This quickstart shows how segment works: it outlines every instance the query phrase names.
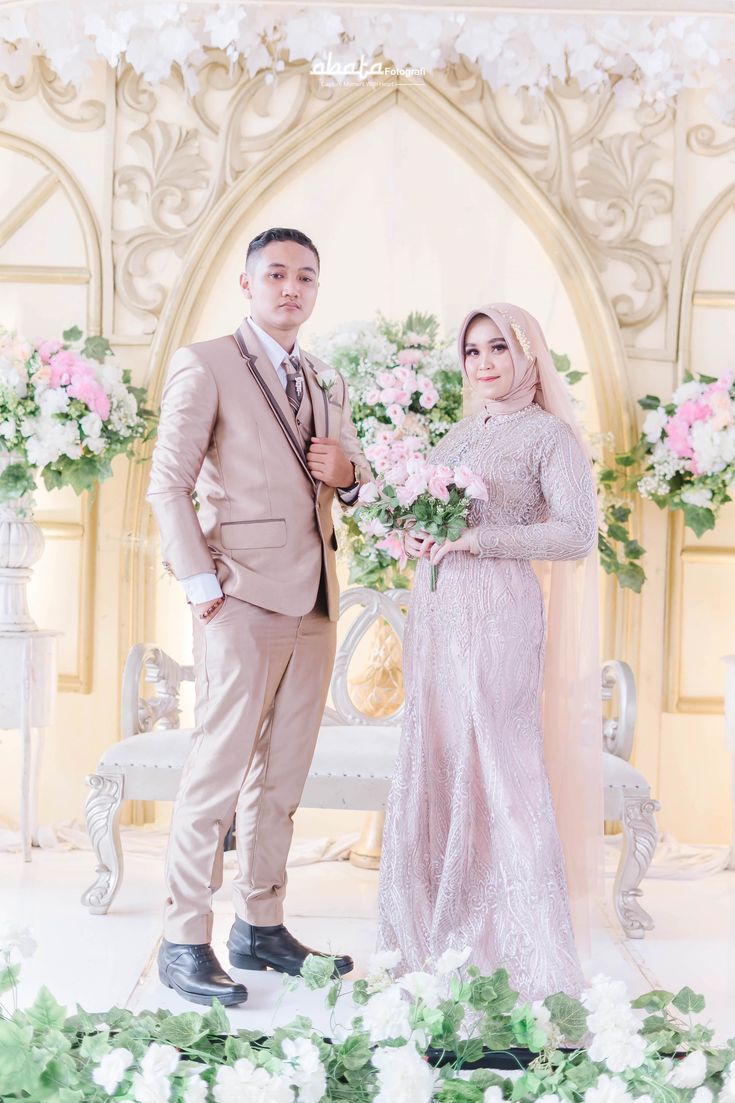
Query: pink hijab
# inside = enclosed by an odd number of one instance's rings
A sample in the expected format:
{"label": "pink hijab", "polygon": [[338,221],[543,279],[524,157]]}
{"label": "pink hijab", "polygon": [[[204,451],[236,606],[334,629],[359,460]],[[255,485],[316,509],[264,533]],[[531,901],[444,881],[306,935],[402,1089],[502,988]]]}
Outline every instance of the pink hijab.
{"label": "pink hijab", "polygon": [[[582,561],[557,560],[533,563],[545,597],[547,625],[542,708],[545,760],[553,795],[557,824],[564,852],[573,924],[579,955],[590,957],[595,896],[603,896],[603,850],[602,725],[598,611],[598,552],[595,546]],[[458,342],[460,363],[464,372],[464,343],[469,323],[480,314],[488,317],[498,326],[512,354],[514,371],[511,387],[505,396],[484,403],[490,414],[510,414],[534,402],[568,423],[586,457],[591,460],[590,449],[577,422],[567,388],[555,366],[541,327],[533,316],[515,304],[499,302],[471,310],[460,327]]]}

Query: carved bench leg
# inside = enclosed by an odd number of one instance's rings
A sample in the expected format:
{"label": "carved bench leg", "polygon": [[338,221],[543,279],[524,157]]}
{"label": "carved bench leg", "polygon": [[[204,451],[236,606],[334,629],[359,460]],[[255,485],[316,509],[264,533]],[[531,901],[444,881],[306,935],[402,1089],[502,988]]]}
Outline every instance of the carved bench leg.
{"label": "carved bench leg", "polygon": [[623,833],[623,847],[615,879],[613,893],[616,912],[627,937],[632,938],[643,938],[645,931],[653,929],[654,921],[637,900],[642,894],[639,884],[648,869],[654,853],[658,835],[654,813],[661,808],[660,802],[648,796],[624,796],[622,825]]}
{"label": "carved bench leg", "polygon": [[91,914],[106,914],[119,886],[123,870],[123,858],[118,823],[123,794],[123,778],[91,774],[84,779],[92,791],[87,798],[85,810],[87,831],[97,859],[97,879],[82,895],[81,901],[89,910]]}

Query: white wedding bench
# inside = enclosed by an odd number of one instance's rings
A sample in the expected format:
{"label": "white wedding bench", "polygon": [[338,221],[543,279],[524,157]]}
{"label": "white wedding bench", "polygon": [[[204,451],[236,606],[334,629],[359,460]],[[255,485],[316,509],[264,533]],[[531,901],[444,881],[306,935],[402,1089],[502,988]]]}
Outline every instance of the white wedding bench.
{"label": "white wedding bench", "polygon": [[[86,803],[87,831],[97,858],[97,878],[81,899],[93,914],[106,914],[120,886],[124,866],[118,823],[122,800],[174,801],[194,731],[180,728],[179,692],[182,682],[194,680],[193,667],[181,665],[154,645],[138,644],[131,649],[124,668],[121,710],[121,738],[103,753],[96,771],[85,778],[91,790]],[[403,705],[379,721],[362,712],[351,699],[348,687],[348,670],[361,641],[376,622],[387,621],[401,643],[409,591],[396,589],[383,594],[357,586],[341,594],[341,615],[356,604],[362,607],[338,649],[330,690],[334,706],[326,708],[302,802],[305,807],[379,810],[385,806],[397,751]],[[611,660],[602,664],[602,700],[618,697],[613,716],[603,722],[604,817],[622,823],[623,845],[613,889],[614,907],[628,937],[641,938],[654,924],[639,902],[641,880],[650,863],[658,839],[654,813],[661,805],[651,797],[649,783],[628,761],[632,747],[636,710],[635,687],[631,669],[623,662]],[[141,681],[155,690],[151,696],[141,697]]]}

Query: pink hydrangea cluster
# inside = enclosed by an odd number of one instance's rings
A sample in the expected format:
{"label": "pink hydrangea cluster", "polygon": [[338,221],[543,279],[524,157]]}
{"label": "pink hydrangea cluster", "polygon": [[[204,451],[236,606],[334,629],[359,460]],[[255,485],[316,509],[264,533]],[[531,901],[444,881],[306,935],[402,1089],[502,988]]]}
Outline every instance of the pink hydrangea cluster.
{"label": "pink hydrangea cluster", "polygon": [[416,370],[424,354],[419,349],[407,348],[397,354],[398,367],[379,372],[376,377],[378,385],[368,390],[364,396],[365,402],[371,406],[382,405],[393,424],[399,427],[404,421],[408,411],[415,402],[422,411],[430,410],[439,401],[439,395],[431,377]]}
{"label": "pink hydrangea cluster", "polygon": [[59,341],[43,341],[38,346],[38,352],[43,366],[32,377],[34,382],[46,381],[51,388],[58,389],[65,388],[68,395],[84,403],[90,411],[96,413],[104,422],[110,415],[110,399],[103,386],[97,377],[95,365],[79,353],[71,349],[65,349]]}

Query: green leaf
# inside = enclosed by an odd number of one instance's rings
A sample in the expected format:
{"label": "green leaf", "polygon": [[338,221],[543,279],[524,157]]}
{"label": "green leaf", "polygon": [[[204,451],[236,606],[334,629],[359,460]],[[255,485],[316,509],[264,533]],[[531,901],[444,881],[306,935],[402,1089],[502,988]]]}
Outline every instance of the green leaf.
{"label": "green leaf", "polygon": [[340,1045],[338,1052],[339,1060],[346,1069],[356,1070],[364,1067],[370,1062],[371,1054],[369,1035],[365,1033],[357,1033],[346,1039],[344,1043]]}
{"label": "green leaf", "polygon": [[230,1031],[230,1022],[226,1012],[221,1002],[217,999],[213,999],[211,1007],[203,1017],[202,1024],[207,1033],[227,1035]]}
{"label": "green leaf", "polygon": [[359,1005],[367,1004],[369,997],[367,990],[367,982],[364,980],[359,980],[354,983],[351,995],[353,1002]]}
{"label": "green leaf", "polygon": [[484,1049],[482,1041],[479,1037],[465,1041],[461,1041],[456,1049],[457,1058],[462,1064],[479,1061],[482,1058]]}
{"label": "green leaf", "polygon": [[35,469],[25,463],[18,462],[8,465],[0,475],[0,501],[15,500],[32,491],[35,486]]}
{"label": "green leaf", "polygon": [[640,1009],[653,1012],[660,1011],[666,1008],[674,998],[674,993],[666,990],[656,989],[643,994],[631,1002],[631,1006],[636,1009]]}
{"label": "green leaf", "polygon": [[676,995],[672,1001],[674,1007],[681,1012],[689,1014],[695,1013],[699,1013],[705,1008],[705,1000],[703,996],[696,993],[689,987],[685,985]]}
{"label": "green leaf", "polygon": [[470,987],[469,1003],[474,1009],[486,1011],[490,1014],[496,1015],[510,1012],[517,1002],[519,994],[509,986],[507,970],[501,968],[497,970],[489,977],[478,977],[472,980]]}
{"label": "green leaf", "polygon": [[580,1001],[563,993],[557,993],[546,998],[543,1003],[551,1013],[551,1022],[559,1028],[566,1039],[573,1043],[581,1039],[587,1030],[586,1019],[586,1012]]}
{"label": "green leaf", "polygon": [[97,1062],[110,1050],[111,1045],[108,1031],[103,1031],[99,1033],[87,1035],[83,1040],[79,1048],[80,1056],[86,1060]]}
{"label": "green leaf", "polygon": [[638,404],[645,410],[652,410],[657,409],[661,405],[661,401],[657,396],[653,396],[649,394],[638,400]]}
{"label": "green leaf", "polygon": [[637,559],[645,554],[645,549],[641,546],[637,540],[630,540],[625,543],[624,553],[628,559]]}
{"label": "green leaf", "polygon": [[567,382],[573,385],[580,381],[587,373],[582,372],[574,370],[576,371],[570,371],[567,376]]}
{"label": "green leaf", "polygon": [[101,363],[112,353],[112,349],[108,340],[100,336],[89,336],[85,342],[82,351],[85,356]]}
{"label": "green leaf", "polygon": [[32,1007],[26,1011],[28,1020],[39,1030],[60,1029],[64,1024],[66,1017],[66,1009],[59,1004],[44,985],[40,990]]}
{"label": "green leaf", "polygon": [[301,973],[307,988],[314,990],[324,988],[333,980],[335,969],[335,958],[331,956],[323,956],[315,954],[309,954],[302,965]]}
{"label": "green leaf", "polygon": [[252,1047],[249,1040],[238,1036],[228,1035],[225,1041],[224,1051],[225,1057],[228,1062],[233,1063],[237,1060],[244,1057],[251,1058],[253,1054]]}
{"label": "green leaf", "polygon": [[580,1062],[581,1063],[568,1065],[564,1072],[565,1079],[581,1094],[585,1092],[589,1087],[596,1083],[600,1074],[600,1070],[593,1062],[584,1057]]}
{"label": "green leaf", "polygon": [[73,343],[82,339],[83,331],[76,325],[62,332],[62,340],[67,343]]}
{"label": "green leaf", "polygon": [[633,562],[629,564],[619,564],[615,566],[614,571],[620,586],[631,590],[636,593],[640,593],[643,585],[646,579],[645,573],[641,567]]}
{"label": "green leaf", "polygon": [[204,1023],[204,1016],[195,1012],[187,1012],[180,1015],[173,1016],[162,1024],[159,1031],[159,1040],[172,1045],[179,1049],[184,1049],[192,1045],[206,1034],[207,1029]]}
{"label": "green leaf", "polygon": [[33,1052],[31,1044],[33,1035],[33,1028],[29,1025],[20,1025],[10,1020],[0,1019],[0,1100],[27,1092],[31,1097],[40,1079],[41,1066],[37,1055]]}
{"label": "green leaf", "polygon": [[636,461],[636,457],[630,453],[619,453],[615,455],[615,461],[619,466],[626,467],[630,467],[634,465]]}
{"label": "green leaf", "polygon": [[715,527],[715,516],[712,510],[704,507],[700,507],[684,503],[683,510],[685,525],[692,529],[698,537]]}
{"label": "green leaf", "polygon": [[18,962],[13,964],[9,964],[0,970],[0,994],[12,989],[17,985],[21,967]]}
{"label": "green leaf", "polygon": [[53,1103],[83,1103],[84,1095],[81,1090],[73,1089],[66,1087],[61,1087],[58,1092]]}
{"label": "green leaf", "polygon": [[630,538],[627,530],[623,526],[616,522],[608,524],[607,533],[608,537],[617,541],[628,542]]}

